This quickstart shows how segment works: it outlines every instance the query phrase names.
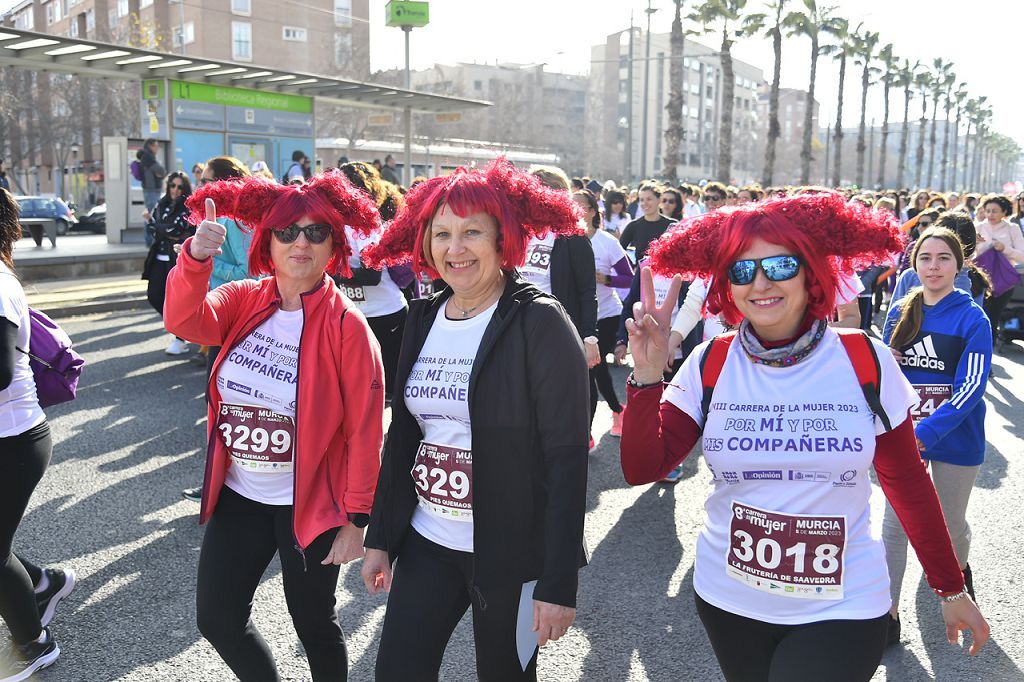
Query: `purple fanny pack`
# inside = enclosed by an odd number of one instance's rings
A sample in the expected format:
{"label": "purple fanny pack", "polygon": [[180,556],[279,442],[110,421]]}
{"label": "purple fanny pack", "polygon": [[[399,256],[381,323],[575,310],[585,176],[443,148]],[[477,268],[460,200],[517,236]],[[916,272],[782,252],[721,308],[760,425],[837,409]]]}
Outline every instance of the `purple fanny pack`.
{"label": "purple fanny pack", "polygon": [[72,400],[76,397],[78,383],[85,361],[72,347],[72,341],[64,330],[45,314],[29,307],[31,325],[30,350],[17,349],[29,356],[37,391],[38,402],[43,408]]}

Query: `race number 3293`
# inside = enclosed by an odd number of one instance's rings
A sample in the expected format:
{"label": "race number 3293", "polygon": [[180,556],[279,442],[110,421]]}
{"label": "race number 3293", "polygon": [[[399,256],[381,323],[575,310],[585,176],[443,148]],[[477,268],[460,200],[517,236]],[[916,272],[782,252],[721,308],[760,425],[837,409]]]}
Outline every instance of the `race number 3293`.
{"label": "race number 3293", "polygon": [[252,472],[291,472],[293,465],[294,437],[294,419],[263,407],[221,403],[218,413],[217,430],[234,464]]}
{"label": "race number 3293", "polygon": [[733,501],[730,529],[730,544],[726,560],[726,571],[728,575],[752,588],[786,597],[835,600],[843,597],[843,575],[847,529],[846,516],[797,515],[765,510]]}
{"label": "race number 3293", "polygon": [[419,505],[427,512],[447,519],[467,522],[472,521],[472,451],[459,448],[431,443],[423,441],[417,451],[416,459],[411,472],[415,485]]}

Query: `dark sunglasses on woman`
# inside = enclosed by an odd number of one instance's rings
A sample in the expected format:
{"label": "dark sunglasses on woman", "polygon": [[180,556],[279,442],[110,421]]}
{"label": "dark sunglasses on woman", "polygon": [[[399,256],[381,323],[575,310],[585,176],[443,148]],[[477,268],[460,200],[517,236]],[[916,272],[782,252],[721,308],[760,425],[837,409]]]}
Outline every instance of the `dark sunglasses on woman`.
{"label": "dark sunglasses on woman", "polygon": [[798,274],[801,264],[798,256],[788,255],[778,255],[757,260],[753,259],[738,260],[729,267],[727,274],[729,281],[735,285],[750,285],[754,280],[759,267],[768,280],[774,282],[786,281],[793,278]]}
{"label": "dark sunglasses on woman", "polygon": [[276,229],[272,229],[272,233],[279,242],[287,244],[295,241],[300,233],[305,234],[307,241],[313,244],[318,244],[323,243],[332,232],[332,227],[328,224],[313,224],[302,227],[294,224],[285,228]]}

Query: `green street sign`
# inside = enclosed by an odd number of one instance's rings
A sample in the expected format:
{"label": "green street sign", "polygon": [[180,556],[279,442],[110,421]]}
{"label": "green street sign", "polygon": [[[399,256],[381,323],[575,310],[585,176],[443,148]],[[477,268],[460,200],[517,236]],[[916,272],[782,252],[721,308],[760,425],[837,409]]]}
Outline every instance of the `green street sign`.
{"label": "green street sign", "polygon": [[386,25],[390,27],[422,27],[427,25],[429,21],[429,3],[423,1],[391,0],[386,6]]}
{"label": "green street sign", "polygon": [[233,87],[191,82],[171,81],[171,92],[174,99],[204,102],[230,106],[293,112],[309,114],[313,111],[312,98],[303,96],[265,92]]}

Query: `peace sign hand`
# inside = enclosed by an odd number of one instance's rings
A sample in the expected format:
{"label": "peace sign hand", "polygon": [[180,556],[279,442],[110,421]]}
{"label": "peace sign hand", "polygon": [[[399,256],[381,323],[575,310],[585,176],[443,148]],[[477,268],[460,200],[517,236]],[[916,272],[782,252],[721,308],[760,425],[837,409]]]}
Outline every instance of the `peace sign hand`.
{"label": "peace sign hand", "polygon": [[682,281],[678,274],[673,278],[666,296],[661,306],[656,305],[652,270],[648,266],[641,269],[641,300],[634,304],[633,319],[626,321],[630,349],[634,360],[634,376],[636,381],[643,384],[653,384],[661,381],[670,350],[670,338],[672,314],[677,304]]}
{"label": "peace sign hand", "polygon": [[226,230],[224,226],[216,222],[216,208],[213,199],[207,198],[205,202],[206,217],[197,230],[190,245],[190,255],[197,260],[204,261],[208,258],[222,253],[221,247],[226,237]]}

